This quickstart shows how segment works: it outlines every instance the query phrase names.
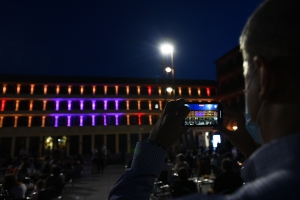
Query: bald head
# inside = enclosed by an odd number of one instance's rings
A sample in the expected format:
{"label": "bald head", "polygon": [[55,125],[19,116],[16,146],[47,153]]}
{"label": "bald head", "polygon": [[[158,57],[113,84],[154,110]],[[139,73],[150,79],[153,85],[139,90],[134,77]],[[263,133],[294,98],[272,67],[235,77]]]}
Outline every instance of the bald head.
{"label": "bald head", "polygon": [[262,56],[269,60],[283,60],[289,61],[290,65],[295,64],[298,55],[300,43],[300,22],[299,24],[300,14],[298,6],[299,0],[268,0],[263,3],[260,6],[249,19],[244,28],[240,40],[240,45],[245,60],[251,62],[254,56]]}

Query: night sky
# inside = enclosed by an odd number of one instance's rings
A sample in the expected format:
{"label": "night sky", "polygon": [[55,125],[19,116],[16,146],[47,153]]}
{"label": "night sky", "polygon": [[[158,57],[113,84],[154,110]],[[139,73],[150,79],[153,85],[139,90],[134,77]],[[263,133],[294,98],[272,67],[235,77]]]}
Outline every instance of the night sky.
{"label": "night sky", "polygon": [[126,0],[63,0],[55,1],[51,0],[26,1],[0,0],[0,74],[34,74],[53,75],[86,76],[125,77],[145,77],[149,78],[162,77],[163,73],[162,64],[162,56],[159,49],[160,44],[165,41],[172,41],[175,47],[174,58],[175,78],[186,79],[216,79],[214,61],[238,45],[238,39],[242,29],[248,18],[255,9],[264,0],[138,0],[134,1]]}

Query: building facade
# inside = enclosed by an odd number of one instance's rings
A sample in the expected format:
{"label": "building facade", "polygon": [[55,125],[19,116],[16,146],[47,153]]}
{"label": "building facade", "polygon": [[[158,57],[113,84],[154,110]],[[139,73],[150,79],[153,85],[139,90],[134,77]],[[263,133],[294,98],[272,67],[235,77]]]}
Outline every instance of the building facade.
{"label": "building facade", "polygon": [[243,89],[244,91],[244,87],[243,64],[243,58],[239,46],[237,46],[215,61],[216,66],[218,90],[218,99],[228,103],[230,106],[239,108],[244,110],[245,99]]}
{"label": "building facade", "polygon": [[[63,149],[67,155],[81,154],[86,155],[90,154],[91,150],[105,143],[111,155],[133,152],[136,142],[147,138],[153,126],[159,118],[164,106],[165,101],[174,99],[171,93],[164,92],[167,86],[173,84],[159,79],[121,78],[80,77],[37,76],[19,75],[0,75],[1,92],[0,90],[0,151],[2,155],[9,154],[13,157],[19,155],[20,149],[24,148],[28,153],[43,157],[45,148],[53,149],[57,147]],[[175,98],[185,98],[188,102],[216,101],[216,81],[176,80]],[[200,131],[194,129],[194,133]]]}
{"label": "building facade", "polygon": [[[239,46],[236,47],[229,51],[224,55],[215,61],[216,66],[218,99],[224,102],[233,107],[243,110],[245,109],[244,85],[243,66],[243,58]],[[237,126],[236,122],[231,120],[225,122],[227,129],[232,130],[236,130]],[[221,141],[224,141],[223,145],[228,148],[232,148],[232,145],[226,138],[223,134],[219,134],[221,135]]]}

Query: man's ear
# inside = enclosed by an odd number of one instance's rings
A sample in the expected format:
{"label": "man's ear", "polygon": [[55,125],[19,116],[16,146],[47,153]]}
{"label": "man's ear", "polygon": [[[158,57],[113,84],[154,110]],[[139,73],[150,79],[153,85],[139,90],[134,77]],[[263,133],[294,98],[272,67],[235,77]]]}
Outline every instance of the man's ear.
{"label": "man's ear", "polygon": [[260,89],[259,94],[259,98],[262,100],[268,100],[268,99],[273,91],[272,92],[274,85],[273,86],[274,82],[273,72],[269,62],[263,57],[259,56],[255,56],[254,59],[254,63],[258,68]]}

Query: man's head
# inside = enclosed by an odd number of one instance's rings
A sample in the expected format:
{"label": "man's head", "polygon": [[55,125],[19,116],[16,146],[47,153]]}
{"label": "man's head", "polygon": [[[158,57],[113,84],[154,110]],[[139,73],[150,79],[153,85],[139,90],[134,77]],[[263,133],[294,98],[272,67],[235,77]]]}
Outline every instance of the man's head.
{"label": "man's head", "polygon": [[[251,121],[258,123],[260,120],[265,122],[267,119],[263,112],[270,112],[265,109],[266,105],[273,105],[280,106],[293,104],[299,107],[300,97],[299,87],[300,83],[300,73],[298,69],[298,55],[300,43],[300,13],[297,8],[298,0],[266,0],[253,14],[249,19],[244,29],[240,38],[240,47],[242,51],[244,59],[244,66],[245,86],[246,92],[245,96],[246,100],[246,105]],[[272,138],[263,135],[263,140],[271,141]],[[260,119],[263,114],[265,116],[264,120]],[[266,126],[262,132],[267,130]]]}
{"label": "man's head", "polygon": [[233,164],[231,160],[229,159],[224,159],[222,162],[221,168],[222,166],[222,171],[227,172],[228,172],[232,171],[233,167]]}
{"label": "man's head", "polygon": [[[267,78],[263,80],[269,84],[259,91],[259,98],[267,98],[271,96],[273,101],[279,101],[283,99],[278,96],[286,94],[289,90],[289,86],[299,83],[298,61],[300,41],[299,34],[300,36],[300,13],[297,6],[298,2],[297,0],[266,0],[252,15],[245,26],[240,39],[240,47],[242,51],[244,59],[244,74],[246,78],[246,87],[250,87],[256,81],[259,74],[267,73]],[[255,71],[256,68],[258,68],[253,78],[252,83],[249,84],[250,78]]]}
{"label": "man's head", "polygon": [[278,59],[287,62],[291,60],[291,64],[296,64],[300,42],[299,36],[300,30],[300,23],[299,25],[300,14],[297,7],[298,0],[266,0],[252,15],[245,26],[240,39],[240,46],[243,53],[244,60],[248,61],[251,66],[255,56],[262,56],[269,61]]}
{"label": "man's head", "polygon": [[176,158],[177,163],[180,163],[184,162],[184,155],[181,153],[177,155]]}
{"label": "man's head", "polygon": [[244,29],[240,38],[240,45],[243,55],[245,63],[244,68],[244,72],[246,79],[246,88],[248,83],[247,80],[252,74],[257,66],[261,69],[260,65],[270,65],[271,71],[280,73],[280,78],[285,81],[285,84],[276,85],[275,78],[277,77],[271,76],[269,77],[274,84],[268,87],[273,87],[274,90],[277,85],[279,93],[286,91],[285,85],[289,84],[289,80],[298,81],[299,73],[297,69],[298,65],[298,54],[300,43],[299,34],[300,36],[300,14],[297,8],[298,0],[267,0],[257,9],[249,19]]}

